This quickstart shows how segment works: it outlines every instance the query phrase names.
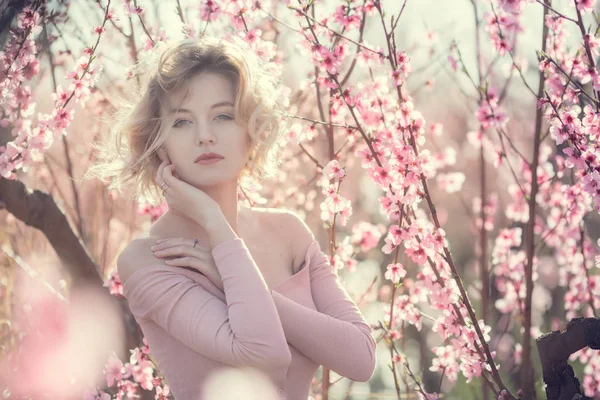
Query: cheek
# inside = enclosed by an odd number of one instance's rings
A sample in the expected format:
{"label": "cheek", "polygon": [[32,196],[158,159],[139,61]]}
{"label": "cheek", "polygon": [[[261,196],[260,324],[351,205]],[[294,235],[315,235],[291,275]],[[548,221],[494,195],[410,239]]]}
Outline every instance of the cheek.
{"label": "cheek", "polygon": [[238,149],[239,153],[245,155],[250,148],[250,138],[245,130],[239,130],[235,136],[235,142],[233,145]]}

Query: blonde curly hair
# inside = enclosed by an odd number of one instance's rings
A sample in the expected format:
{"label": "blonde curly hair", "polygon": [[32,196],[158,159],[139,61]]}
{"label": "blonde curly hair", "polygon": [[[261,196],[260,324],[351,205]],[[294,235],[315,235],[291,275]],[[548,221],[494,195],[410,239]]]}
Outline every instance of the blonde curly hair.
{"label": "blonde curly hair", "polygon": [[236,121],[247,129],[250,141],[249,161],[239,175],[238,184],[243,187],[253,181],[257,182],[273,177],[280,166],[283,133],[285,122],[280,108],[289,102],[284,95],[286,89],[278,77],[280,73],[274,63],[263,59],[240,38],[224,39],[205,36],[199,39],[185,39],[173,44],[162,43],[152,52],[142,54],[143,58],[133,69],[138,77],[147,76],[147,83],[133,95],[140,100],[132,102],[123,99],[114,116],[109,116],[110,133],[103,142],[91,144],[98,152],[97,162],[86,171],[83,178],[97,177],[105,183],[110,180],[108,190],[117,189],[120,194],[123,184],[132,179],[136,179],[136,197],[143,196],[149,204],[158,205],[162,202],[159,189],[154,180],[157,169],[161,162],[157,152],[164,142],[174,118],[171,114],[161,118],[160,110],[167,109],[167,94],[176,91],[183,94],[181,102],[188,96],[189,90],[184,84],[192,77],[203,72],[217,72],[231,79],[236,89],[234,105],[234,116]]}

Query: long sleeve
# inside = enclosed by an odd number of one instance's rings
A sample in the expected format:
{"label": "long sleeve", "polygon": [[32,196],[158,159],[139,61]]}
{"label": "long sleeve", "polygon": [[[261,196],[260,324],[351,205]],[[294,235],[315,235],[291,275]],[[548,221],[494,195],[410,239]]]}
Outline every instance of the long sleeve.
{"label": "long sleeve", "polygon": [[306,268],[310,268],[310,285],[313,299],[318,311],[295,302],[275,290],[271,291],[288,342],[316,363],[324,366],[343,376],[356,381],[366,382],[372,377],[376,363],[376,342],[371,333],[372,329],[363,317],[357,306],[337,279],[326,256],[320,249],[317,242],[311,245],[307,257],[311,257]]}
{"label": "long sleeve", "polygon": [[195,351],[220,362],[235,366],[253,366],[261,368],[288,367],[291,361],[291,355],[272,296],[256,264],[242,239],[236,238],[219,244],[212,249],[213,258],[222,278],[226,299],[226,303],[212,295],[196,282],[168,266],[150,265],[138,269],[123,284],[124,296],[128,299],[130,308],[136,319],[150,319],[154,321],[174,337]]}

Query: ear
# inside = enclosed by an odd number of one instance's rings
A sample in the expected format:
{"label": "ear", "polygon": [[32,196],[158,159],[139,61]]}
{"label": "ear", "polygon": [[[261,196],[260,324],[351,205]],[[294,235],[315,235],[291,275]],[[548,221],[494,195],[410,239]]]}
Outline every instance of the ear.
{"label": "ear", "polygon": [[167,158],[167,154],[165,149],[163,148],[159,148],[158,153],[158,155],[161,161],[163,161]]}

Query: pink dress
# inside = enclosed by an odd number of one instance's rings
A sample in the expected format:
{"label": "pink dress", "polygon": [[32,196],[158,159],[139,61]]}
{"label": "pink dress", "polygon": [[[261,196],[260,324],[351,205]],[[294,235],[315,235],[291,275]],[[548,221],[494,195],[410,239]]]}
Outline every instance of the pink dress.
{"label": "pink dress", "polygon": [[149,265],[135,271],[123,284],[124,295],[128,300],[130,309],[140,326],[159,369],[167,381],[176,400],[210,400],[203,397],[203,383],[210,373],[222,367],[251,367],[259,369],[277,389],[278,398],[288,400],[307,400],[313,378],[320,364],[351,380],[365,382],[371,379],[376,365],[376,343],[370,326],[338,280],[325,254],[316,240],[309,246],[303,263],[292,276],[269,289],[242,238],[236,238],[218,244],[212,251],[213,258],[222,278],[224,290],[220,290],[204,275],[195,270],[163,265]]}

